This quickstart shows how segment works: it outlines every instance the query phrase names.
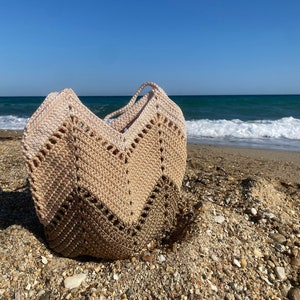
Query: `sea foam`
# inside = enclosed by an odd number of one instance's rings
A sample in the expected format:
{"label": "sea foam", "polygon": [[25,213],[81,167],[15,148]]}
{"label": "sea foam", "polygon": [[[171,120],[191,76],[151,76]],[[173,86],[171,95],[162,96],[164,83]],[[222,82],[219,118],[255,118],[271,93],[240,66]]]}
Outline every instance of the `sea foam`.
{"label": "sea foam", "polygon": [[[230,137],[242,139],[285,139],[300,140],[300,120],[292,117],[288,117],[277,120],[265,120],[243,121],[238,119],[230,120],[220,119],[222,120],[215,120],[203,119],[186,121],[188,137],[195,138],[223,138]],[[0,116],[0,129],[23,130],[28,118],[24,118],[11,115]]]}
{"label": "sea foam", "polygon": [[187,125],[187,133],[188,137],[197,138],[222,138],[231,137],[241,139],[285,139],[300,140],[300,120],[292,117],[288,117],[277,120],[265,120],[243,121],[237,119],[231,120],[213,120],[205,119],[190,121],[186,121]]}
{"label": "sea foam", "polygon": [[[287,117],[276,120],[264,120],[242,121],[238,119],[229,120],[221,119],[217,120],[203,119],[186,121],[188,142],[197,143],[208,143],[226,145],[242,146],[258,148],[264,148],[300,151],[300,120],[292,117]],[[7,115],[5,116],[0,116],[0,129],[11,130],[23,130],[28,119],[11,115]]]}
{"label": "sea foam", "polygon": [[11,130],[23,130],[28,119],[29,118],[23,118],[11,115],[3,115],[5,116],[0,116],[0,129]]}

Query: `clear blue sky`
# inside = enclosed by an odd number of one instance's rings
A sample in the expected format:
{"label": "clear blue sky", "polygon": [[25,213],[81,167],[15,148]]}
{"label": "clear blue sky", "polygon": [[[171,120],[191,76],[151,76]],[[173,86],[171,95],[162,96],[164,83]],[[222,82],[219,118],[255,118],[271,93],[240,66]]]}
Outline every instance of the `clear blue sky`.
{"label": "clear blue sky", "polygon": [[45,95],[52,91],[71,86],[78,95],[131,95],[143,81],[156,81],[170,94],[238,94],[283,93],[300,93],[300,0],[294,0],[204,0],[156,0],[152,1],[134,0],[69,0],[53,0],[49,1],[33,0],[0,0],[0,96],[11,95]]}

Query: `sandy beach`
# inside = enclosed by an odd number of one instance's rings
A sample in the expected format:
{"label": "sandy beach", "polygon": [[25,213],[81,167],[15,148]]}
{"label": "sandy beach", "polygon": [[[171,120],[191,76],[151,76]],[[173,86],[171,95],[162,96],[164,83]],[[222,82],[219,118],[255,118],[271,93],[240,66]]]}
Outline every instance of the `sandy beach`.
{"label": "sandy beach", "polygon": [[201,299],[225,299],[229,300],[252,299],[300,299],[300,152],[275,151],[189,144],[186,173],[183,181],[182,192],[181,214],[176,229],[168,239],[151,243],[149,247],[134,257],[121,261],[106,261],[87,258],[78,260],[61,257],[49,249],[43,235],[43,230],[36,216],[26,178],[27,177],[21,149],[21,132],[0,131],[0,299]]}

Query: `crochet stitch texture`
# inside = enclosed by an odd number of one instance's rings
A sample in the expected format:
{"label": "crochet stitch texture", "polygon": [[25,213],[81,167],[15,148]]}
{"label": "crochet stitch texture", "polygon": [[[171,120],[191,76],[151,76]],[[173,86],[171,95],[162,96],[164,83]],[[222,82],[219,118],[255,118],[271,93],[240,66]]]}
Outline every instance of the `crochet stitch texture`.
{"label": "crochet stitch texture", "polygon": [[[112,259],[126,258],[145,247],[151,240],[159,238],[162,233],[172,227],[178,208],[177,206],[186,163],[186,133],[184,117],[180,109],[156,83],[146,82],[140,88],[125,107],[102,120],[85,107],[71,89],[49,94],[42,104],[32,116],[25,127],[23,138],[23,150],[29,176],[30,187],[38,217],[44,228],[49,246],[55,251],[67,257],[75,257],[83,255]],[[145,86],[152,86],[151,90],[136,102],[138,96]]]}

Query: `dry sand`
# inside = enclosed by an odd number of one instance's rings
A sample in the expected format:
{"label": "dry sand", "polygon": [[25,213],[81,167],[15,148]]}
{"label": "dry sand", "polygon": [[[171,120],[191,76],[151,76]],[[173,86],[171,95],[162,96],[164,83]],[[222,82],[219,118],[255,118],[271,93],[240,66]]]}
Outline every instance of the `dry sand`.
{"label": "dry sand", "polygon": [[119,261],[107,261],[88,259],[75,260],[61,257],[49,249],[44,239],[43,230],[35,214],[32,201],[26,180],[26,174],[20,148],[20,133],[0,132],[0,299],[201,299],[300,299],[300,153],[219,147],[199,145],[188,145],[187,167],[182,189],[181,217],[173,235],[163,242],[152,243],[145,251],[130,259]]}

